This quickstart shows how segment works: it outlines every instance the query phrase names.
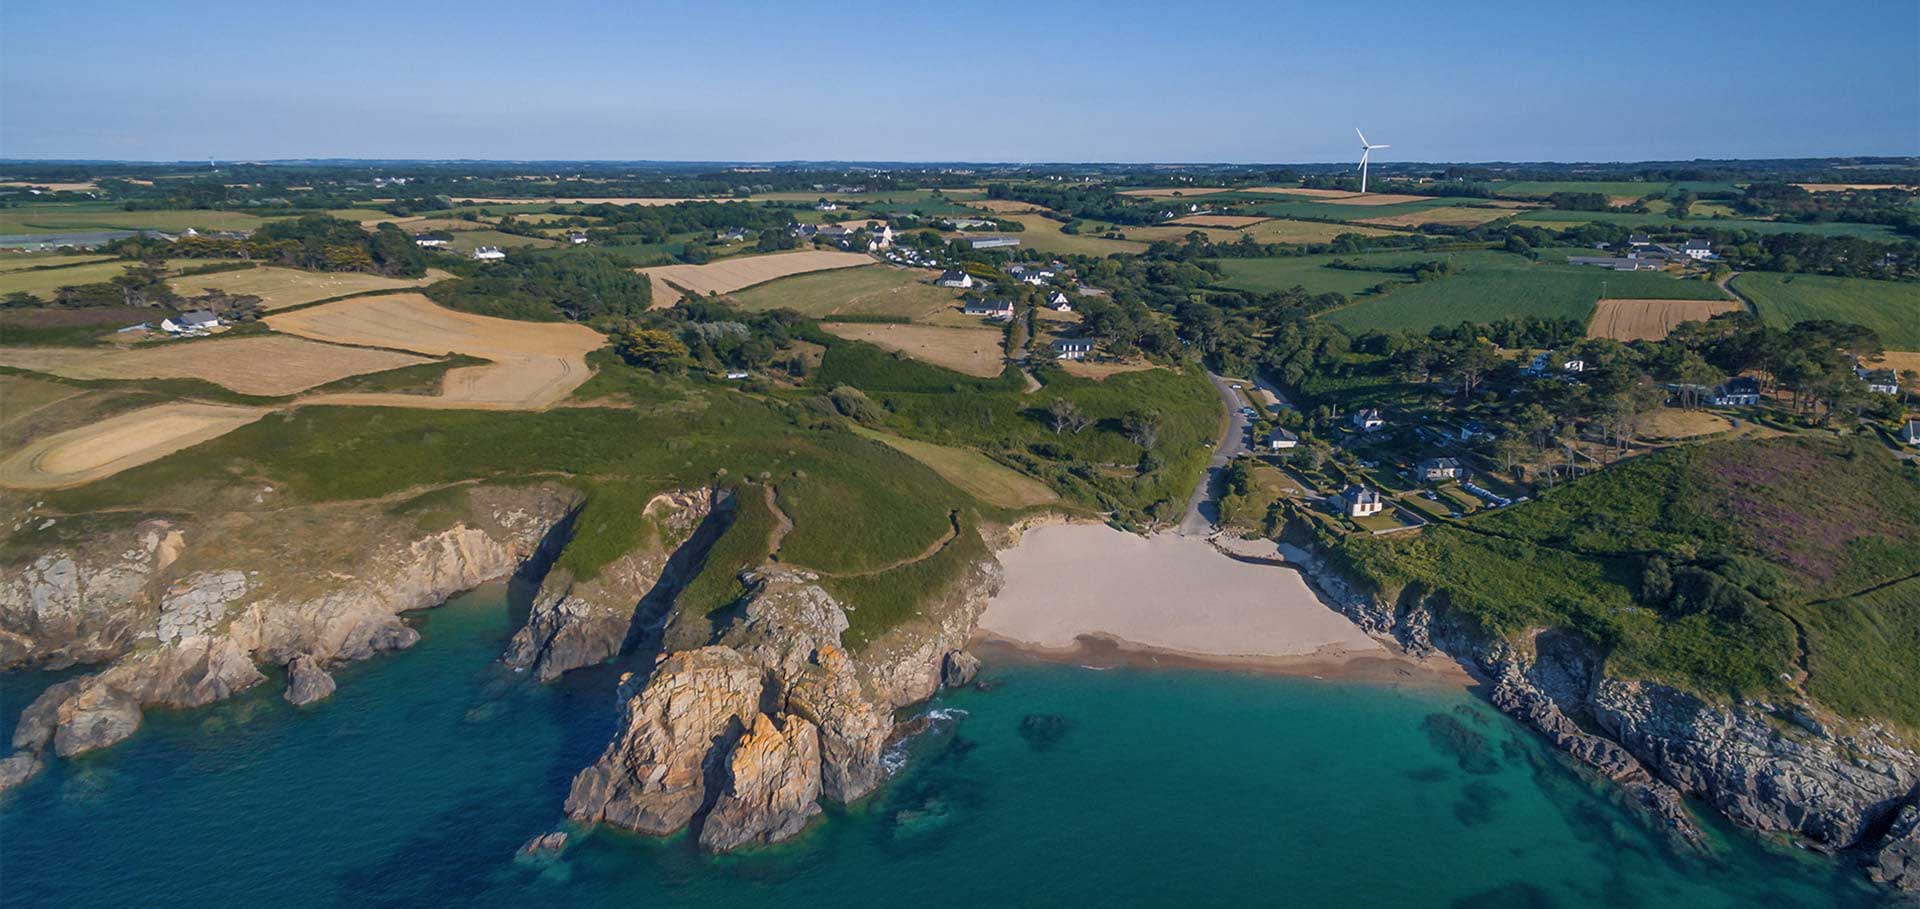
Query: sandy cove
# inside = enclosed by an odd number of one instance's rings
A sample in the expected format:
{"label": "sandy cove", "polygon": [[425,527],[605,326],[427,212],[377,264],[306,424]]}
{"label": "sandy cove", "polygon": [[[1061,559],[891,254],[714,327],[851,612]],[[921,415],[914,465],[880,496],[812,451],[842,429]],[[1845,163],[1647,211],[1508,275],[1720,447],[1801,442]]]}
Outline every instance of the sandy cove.
{"label": "sandy cove", "polygon": [[1418,660],[1381,644],[1322,602],[1297,569],[1278,566],[1279,554],[1269,541],[1234,541],[1235,559],[1203,539],[1172,534],[1144,537],[1096,524],[1052,524],[1026,530],[1017,545],[998,554],[1005,571],[1005,588],[990,601],[979,621],[977,641],[991,649],[1016,649],[1035,656],[1103,668],[1114,665],[1204,667],[1374,681],[1425,681],[1465,685],[1472,681],[1456,664],[1441,660]]}

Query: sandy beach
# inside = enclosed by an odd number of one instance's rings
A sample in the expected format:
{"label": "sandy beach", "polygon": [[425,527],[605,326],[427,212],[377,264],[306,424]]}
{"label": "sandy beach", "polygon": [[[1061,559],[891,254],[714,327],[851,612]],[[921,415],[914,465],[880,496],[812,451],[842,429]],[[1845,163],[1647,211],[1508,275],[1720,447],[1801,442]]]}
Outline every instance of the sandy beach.
{"label": "sandy beach", "polygon": [[1384,656],[1385,649],[1340,615],[1322,605],[1297,571],[1245,562],[1226,557],[1205,540],[1168,534],[1143,537],[1092,523],[1042,526],[1026,532],[1019,546],[998,554],[1006,570],[1006,587],[989,604],[980,621],[980,629],[995,638],[1043,649],[1073,649],[1085,635],[1183,654],[1211,657],[1293,658],[1339,654]]}

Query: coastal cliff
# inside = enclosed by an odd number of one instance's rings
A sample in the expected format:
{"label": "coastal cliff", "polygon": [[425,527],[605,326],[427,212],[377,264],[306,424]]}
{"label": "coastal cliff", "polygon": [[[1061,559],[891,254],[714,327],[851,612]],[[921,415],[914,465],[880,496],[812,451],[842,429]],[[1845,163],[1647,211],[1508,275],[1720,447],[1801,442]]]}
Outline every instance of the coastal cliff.
{"label": "coastal cliff", "polygon": [[736,620],[717,631],[705,646],[663,654],[645,677],[624,680],[631,693],[620,706],[619,729],[599,759],[575,778],[564,809],[578,823],[606,822],[658,836],[689,827],[703,848],[716,851],[780,841],[800,832],[825,798],[845,804],[868,794],[887,777],[883,756],[898,733],[893,712],[929,697],[960,668],[975,665],[962,650],[986,601],[1000,586],[999,564],[990,557],[972,563],[962,577],[923,605],[917,616],[851,652],[842,641],[857,603],[840,603],[811,571],[770,565],[746,574],[749,591]]}
{"label": "coastal cliff", "polygon": [[1787,834],[1823,852],[1853,851],[1863,856],[1873,879],[1904,889],[1920,891],[1920,753],[1891,729],[1877,723],[1851,723],[1823,714],[1813,703],[1715,702],[1662,683],[1607,676],[1597,655],[1573,634],[1538,632],[1522,647],[1481,635],[1452,621],[1444,599],[1412,590],[1388,597],[1340,575],[1317,553],[1288,546],[1288,559],[1299,566],[1325,600],[1374,636],[1419,655],[1439,651],[1471,667],[1487,684],[1492,704],[1536,729],[1561,749],[1619,784],[1657,819],[1686,840],[1700,839],[1682,795],[1698,798],[1740,824],[1764,833]]}
{"label": "coastal cliff", "polygon": [[376,506],[334,506],[226,516],[202,526],[157,519],[46,550],[0,590],[0,627],[7,667],[55,668],[94,662],[101,670],[52,685],[24,710],[13,739],[14,754],[0,763],[0,789],[31,777],[49,754],[65,757],[113,745],[138,731],[147,707],[191,708],[213,703],[268,680],[260,666],[287,666],[287,700],[304,705],[334,690],[326,667],[412,646],[419,637],[400,614],[438,605],[454,594],[513,573],[543,553],[548,532],[575,508],[575,496],[555,486],[457,489],[460,507],[442,525],[424,529],[421,517]]}

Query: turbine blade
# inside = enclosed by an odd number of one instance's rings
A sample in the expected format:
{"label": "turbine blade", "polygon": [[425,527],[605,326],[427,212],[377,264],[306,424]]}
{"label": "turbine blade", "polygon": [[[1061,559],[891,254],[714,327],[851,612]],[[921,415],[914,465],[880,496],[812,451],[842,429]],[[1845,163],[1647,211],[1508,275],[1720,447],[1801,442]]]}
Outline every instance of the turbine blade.
{"label": "turbine blade", "polygon": [[1369,147],[1363,133],[1362,133],[1357,126],[1355,129],[1356,133],[1364,147]]}
{"label": "turbine blade", "polygon": [[1370,149],[1390,148],[1392,146],[1385,144],[1369,146]]}

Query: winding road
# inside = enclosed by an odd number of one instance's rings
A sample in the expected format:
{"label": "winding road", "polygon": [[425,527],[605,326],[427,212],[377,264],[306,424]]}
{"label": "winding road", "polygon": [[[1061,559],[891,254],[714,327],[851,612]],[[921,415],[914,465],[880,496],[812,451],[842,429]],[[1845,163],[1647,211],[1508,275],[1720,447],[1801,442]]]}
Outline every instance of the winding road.
{"label": "winding road", "polygon": [[1216,527],[1219,511],[1213,492],[1223,468],[1235,458],[1247,452],[1249,441],[1249,418],[1242,412],[1243,405],[1231,386],[1231,380],[1209,372],[1208,376],[1226,409],[1226,422],[1208,467],[1191,496],[1187,510],[1176,531],[1183,536],[1208,537]]}

